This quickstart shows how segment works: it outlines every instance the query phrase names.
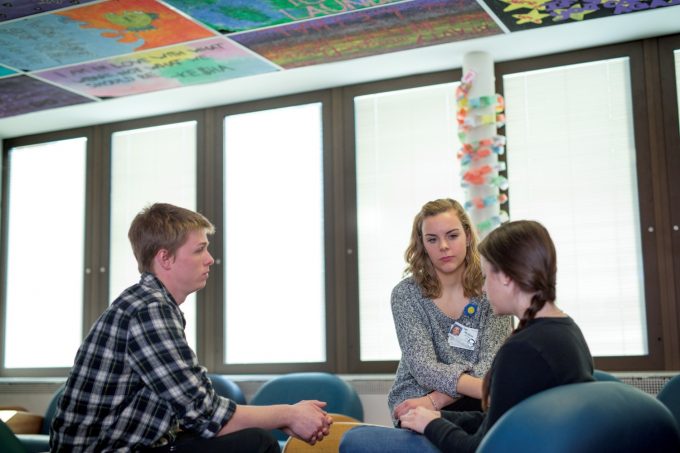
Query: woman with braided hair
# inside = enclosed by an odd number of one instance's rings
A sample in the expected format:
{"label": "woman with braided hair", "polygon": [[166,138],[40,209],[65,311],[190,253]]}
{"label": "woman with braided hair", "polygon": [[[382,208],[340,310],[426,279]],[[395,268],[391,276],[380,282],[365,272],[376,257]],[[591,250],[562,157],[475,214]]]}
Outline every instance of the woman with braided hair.
{"label": "woman with braided hair", "polygon": [[437,451],[474,452],[484,436],[499,418],[516,404],[535,394],[553,387],[572,383],[592,381],[593,361],[584,337],[575,322],[556,305],[556,252],[548,231],[538,222],[525,220],[507,223],[492,231],[479,245],[485,279],[484,289],[496,315],[514,315],[520,319],[516,329],[500,348],[483,383],[482,401],[484,412],[463,412],[433,411],[419,406],[400,416],[401,427],[425,435],[418,436],[406,430],[393,429],[391,434],[382,433],[369,439],[371,431],[363,426],[347,432],[341,444],[341,452],[381,451],[371,449],[371,443],[385,451]]}

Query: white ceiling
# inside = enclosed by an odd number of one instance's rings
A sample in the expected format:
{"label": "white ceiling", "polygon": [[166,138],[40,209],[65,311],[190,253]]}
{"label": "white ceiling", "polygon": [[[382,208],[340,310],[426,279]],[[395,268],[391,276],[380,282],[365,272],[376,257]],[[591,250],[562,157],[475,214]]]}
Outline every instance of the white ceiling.
{"label": "white ceiling", "polygon": [[653,10],[536,29],[495,36],[340,62],[300,68],[229,80],[221,82],[149,93],[31,113],[0,120],[0,139],[103,123],[247,101],[352,84],[461,67],[463,57],[468,51],[487,51],[495,61],[504,61],[676,33],[680,33],[680,7],[662,7]]}

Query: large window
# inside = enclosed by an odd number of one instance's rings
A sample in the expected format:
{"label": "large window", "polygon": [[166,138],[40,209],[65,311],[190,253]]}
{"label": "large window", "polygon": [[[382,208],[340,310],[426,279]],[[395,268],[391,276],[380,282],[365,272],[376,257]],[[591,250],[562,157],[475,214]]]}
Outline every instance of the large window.
{"label": "large window", "polygon": [[400,354],[390,308],[390,292],[403,276],[405,267],[404,254],[409,241],[413,218],[425,202],[440,198],[453,198],[462,201],[463,191],[460,184],[460,163],[456,156],[460,144],[457,137],[455,92],[458,83],[450,83],[363,95],[354,97],[356,150],[356,181],[359,293],[360,361],[399,360]]}
{"label": "large window", "polygon": [[[670,232],[672,239],[671,253],[675,260],[680,261],[680,210],[676,208],[680,205],[680,169],[680,35],[672,41],[673,53],[676,96],[674,98],[676,105],[669,101],[672,97],[664,97],[671,106],[666,108],[674,114],[667,116],[667,123],[675,119],[672,125],[667,124],[666,129],[668,136],[667,148],[669,152],[669,164],[667,168],[669,178],[673,183],[670,199],[671,213]],[[675,301],[680,300],[680,262],[676,262],[672,279],[675,283]],[[670,323],[674,326],[680,325],[680,310],[676,310],[677,315],[675,321],[671,318]],[[674,356],[678,358],[674,368],[680,368],[680,352]]]}
{"label": "large window", "polygon": [[[139,281],[140,274],[127,235],[129,227],[135,215],[145,207],[156,202],[170,203],[189,209],[196,210],[197,197],[196,160],[196,121],[115,132],[111,135],[110,245],[109,302],[113,301],[124,289]],[[196,344],[196,296],[192,293],[181,306],[187,322],[186,332],[187,339],[194,349]]]}
{"label": "large window", "polygon": [[505,75],[503,79],[507,117],[507,161],[510,190],[510,219],[534,219],[543,223],[553,236],[558,254],[557,303],[579,323],[594,356],[631,356],[648,354],[648,349],[635,145],[629,58],[615,59]]}
{"label": "large window", "polygon": [[[4,338],[4,368],[70,367],[81,340],[84,276],[92,271],[85,269],[84,261],[86,160],[87,154],[87,140],[83,137],[9,149],[5,163],[10,171],[6,186],[8,203],[7,220]],[[49,341],[44,341],[43,335],[49,335]]]}
{"label": "large window", "polygon": [[325,275],[322,104],[308,104],[226,116],[224,120],[224,137],[225,313],[225,327],[224,364],[236,364],[326,362],[326,300]]}
{"label": "large window", "polygon": [[[663,134],[659,134],[658,138],[665,147],[665,159],[659,159],[660,170],[655,179],[662,189],[669,185],[667,201],[669,208],[668,217],[661,217],[659,224],[663,241],[660,254],[669,271],[666,275],[666,280],[662,280],[662,286],[667,292],[666,299],[676,300],[676,305],[664,304],[664,329],[677,331],[680,324],[680,311],[677,306],[680,305],[680,208],[680,177],[680,106],[680,34],[660,39],[659,51],[660,63],[658,69],[662,77],[659,104],[662,108],[656,109],[650,120],[663,126]],[[680,369],[680,341],[670,336],[667,340],[667,366],[671,369]],[[667,194],[662,190],[662,195]]]}

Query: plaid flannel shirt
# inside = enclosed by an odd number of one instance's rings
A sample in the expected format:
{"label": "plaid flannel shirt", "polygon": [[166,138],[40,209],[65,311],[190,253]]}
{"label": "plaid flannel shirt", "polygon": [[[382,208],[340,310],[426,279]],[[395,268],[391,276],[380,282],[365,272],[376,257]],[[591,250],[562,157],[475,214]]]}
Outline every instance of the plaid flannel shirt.
{"label": "plaid flannel shirt", "polygon": [[97,320],[78,351],[52,426],[50,443],[52,452],[71,451],[105,452],[112,451],[133,451],[154,445],[159,440],[180,428],[207,438],[213,437],[232,416],[235,409],[235,403],[216,394],[206,375],[206,370],[198,364],[197,358],[187,343],[184,333],[185,320],[180,308],[158,279],[153,274],[143,273],[139,283],[125,290]]}

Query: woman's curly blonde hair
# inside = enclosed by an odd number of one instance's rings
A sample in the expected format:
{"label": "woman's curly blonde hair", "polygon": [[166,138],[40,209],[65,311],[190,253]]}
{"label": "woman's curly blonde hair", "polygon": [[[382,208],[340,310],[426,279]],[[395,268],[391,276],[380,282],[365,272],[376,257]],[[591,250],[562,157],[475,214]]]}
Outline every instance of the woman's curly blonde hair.
{"label": "woman's curly blonde hair", "polygon": [[482,295],[483,277],[480,256],[477,250],[478,238],[473,228],[469,217],[461,205],[455,200],[447,198],[427,202],[421,209],[414,219],[410,241],[405,253],[405,258],[407,265],[404,274],[412,276],[421,288],[424,297],[431,298],[441,297],[441,285],[434,268],[423,243],[422,228],[425,218],[451,211],[455,212],[463,227],[468,243],[466,250],[465,265],[462,278],[465,297],[478,297]]}

